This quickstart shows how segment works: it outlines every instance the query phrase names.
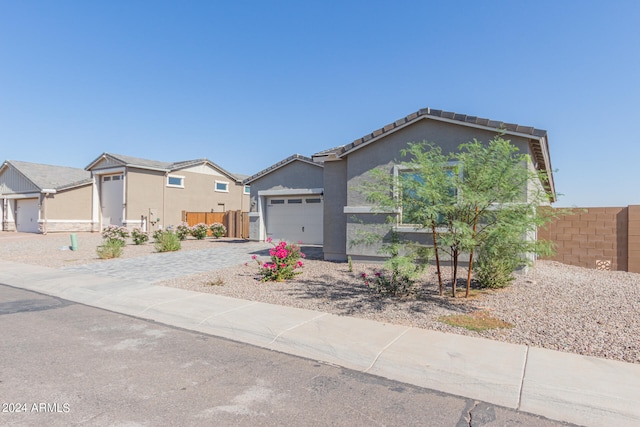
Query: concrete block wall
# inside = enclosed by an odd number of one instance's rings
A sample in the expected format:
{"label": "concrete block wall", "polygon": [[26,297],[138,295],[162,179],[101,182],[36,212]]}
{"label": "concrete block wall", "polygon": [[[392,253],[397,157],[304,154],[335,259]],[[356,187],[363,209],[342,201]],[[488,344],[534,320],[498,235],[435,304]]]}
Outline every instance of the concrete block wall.
{"label": "concrete block wall", "polygon": [[628,267],[627,271],[631,272],[640,273],[640,205],[628,206]]}
{"label": "concrete block wall", "polygon": [[556,254],[551,259],[567,264],[590,268],[609,268],[613,270],[640,272],[640,206],[621,207],[575,208],[571,210],[572,214],[561,216],[554,221],[538,231],[538,238],[555,242]]}

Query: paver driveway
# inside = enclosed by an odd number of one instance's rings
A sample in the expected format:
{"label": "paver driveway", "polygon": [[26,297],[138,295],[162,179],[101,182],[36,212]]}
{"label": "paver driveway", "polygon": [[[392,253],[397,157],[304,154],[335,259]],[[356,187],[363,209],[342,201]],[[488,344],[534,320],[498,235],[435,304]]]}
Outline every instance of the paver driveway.
{"label": "paver driveway", "polygon": [[184,251],[157,253],[142,257],[123,259],[115,259],[104,262],[99,262],[74,266],[63,267],[63,270],[113,277],[126,280],[135,280],[147,283],[153,283],[161,281],[237,265],[251,260],[251,255],[268,256],[269,244],[258,242],[249,242],[245,243],[235,243],[219,247],[190,251]]}

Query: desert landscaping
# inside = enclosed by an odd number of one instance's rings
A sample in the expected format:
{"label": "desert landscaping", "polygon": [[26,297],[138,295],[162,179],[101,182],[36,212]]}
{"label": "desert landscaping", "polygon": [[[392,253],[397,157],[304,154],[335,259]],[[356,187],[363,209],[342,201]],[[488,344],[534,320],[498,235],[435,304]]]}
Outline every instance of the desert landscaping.
{"label": "desert landscaping", "polygon": [[[305,260],[301,275],[288,282],[260,282],[255,262],[248,253],[245,259],[238,259],[236,267],[218,269],[157,283],[161,285],[280,305],[284,305],[395,324],[461,334],[640,364],[640,274],[615,271],[603,271],[566,265],[551,261],[540,261],[524,275],[519,275],[514,284],[503,290],[474,292],[472,298],[451,298],[448,283],[443,297],[438,295],[437,280],[434,266],[427,270],[415,295],[410,297],[382,297],[365,286],[361,277],[362,273],[370,274],[381,265],[354,263],[350,272],[348,264],[323,261],[310,256]],[[98,233],[78,233],[79,251],[69,250],[69,233],[42,235],[19,233],[0,233],[0,256],[6,260],[57,268],[81,264],[114,262],[97,258],[96,248],[102,241]],[[486,315],[506,322],[514,327],[474,331],[444,324],[441,317],[471,313]],[[182,251],[200,250],[228,244],[243,244],[223,239],[194,240],[190,238],[182,242]],[[127,244],[122,258],[153,256],[156,251],[152,242],[142,245]],[[459,280],[459,289],[463,289],[463,281]],[[458,277],[466,278],[465,270]]]}

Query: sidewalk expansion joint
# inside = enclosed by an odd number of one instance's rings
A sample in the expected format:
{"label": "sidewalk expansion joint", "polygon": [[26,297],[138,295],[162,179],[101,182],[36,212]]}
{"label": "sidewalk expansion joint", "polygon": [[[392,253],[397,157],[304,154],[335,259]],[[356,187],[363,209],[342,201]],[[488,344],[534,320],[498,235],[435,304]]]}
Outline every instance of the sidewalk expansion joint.
{"label": "sidewalk expansion joint", "polygon": [[237,307],[230,309],[217,313],[211,314],[213,315],[208,316],[198,323],[198,326],[202,325],[203,323],[212,318],[218,316],[222,315],[248,307],[258,304],[260,303],[258,302],[251,302],[238,307]]}
{"label": "sidewalk expansion joint", "polygon": [[308,323],[327,315],[327,313],[322,313],[308,320],[301,322],[300,323],[286,329],[281,332],[274,337],[272,341],[267,344],[267,346],[269,346],[273,344],[281,336],[285,333],[301,326]]}
{"label": "sidewalk expansion joint", "polygon": [[383,348],[380,350],[370,365],[362,372],[366,373],[375,365],[382,354],[384,352],[399,339],[410,330],[413,328],[409,327],[406,329]]}
{"label": "sidewalk expansion joint", "polygon": [[515,409],[520,410],[522,399],[523,390],[526,373],[527,366],[528,360],[528,355],[530,347],[526,345],[526,350],[524,364],[522,372],[520,387],[518,397],[517,408]]}

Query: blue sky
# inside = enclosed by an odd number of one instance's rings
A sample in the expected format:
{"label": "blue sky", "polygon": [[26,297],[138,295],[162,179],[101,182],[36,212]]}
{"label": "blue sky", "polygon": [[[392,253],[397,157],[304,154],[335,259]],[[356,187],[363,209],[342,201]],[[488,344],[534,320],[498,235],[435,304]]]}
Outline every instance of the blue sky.
{"label": "blue sky", "polygon": [[0,158],[84,168],[103,151],[167,161],[207,157],[229,171],[251,175],[296,152],[305,155],[347,143],[425,106],[548,130],[557,192],[562,193],[557,206],[623,206],[640,203],[640,133],[636,130],[640,111],[640,2],[611,0],[606,2],[568,0],[558,1],[252,1],[0,1]]}

